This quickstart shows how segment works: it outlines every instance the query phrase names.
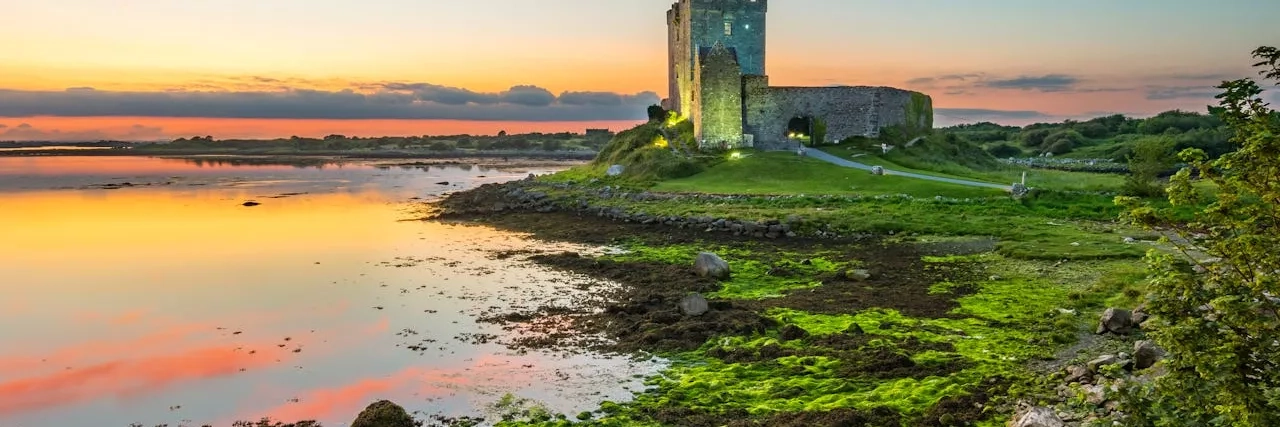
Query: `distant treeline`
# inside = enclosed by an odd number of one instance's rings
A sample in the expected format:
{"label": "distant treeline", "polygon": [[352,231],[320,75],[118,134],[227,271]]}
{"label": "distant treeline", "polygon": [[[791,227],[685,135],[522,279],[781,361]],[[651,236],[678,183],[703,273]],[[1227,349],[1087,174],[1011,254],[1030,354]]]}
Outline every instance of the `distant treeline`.
{"label": "distant treeline", "polygon": [[1187,148],[1198,148],[1215,157],[1232,151],[1230,140],[1232,133],[1216,115],[1174,110],[1160,113],[1152,117],[1139,119],[1120,115],[1103,116],[1085,121],[1068,120],[1057,123],[1037,123],[1021,127],[1000,125],[988,122],[952,126],[939,130],[982,145],[989,153],[998,158],[1041,156],[1048,154],[1075,158],[1102,159],[1125,163],[1139,141],[1152,138],[1159,139],[1172,147],[1174,152]]}
{"label": "distant treeline", "polygon": [[470,135],[466,134],[433,136],[375,137],[362,137],[339,135],[331,135],[321,138],[294,137],[265,140],[237,139],[216,139],[211,136],[200,136],[178,139],[168,143],[138,145],[137,148],[145,150],[282,151],[374,151],[397,150],[445,152],[464,151],[526,151],[530,150],[557,151],[596,151],[613,136],[612,132],[600,130],[581,134],[567,132],[555,133],[506,134],[502,132],[495,136]]}
{"label": "distant treeline", "polygon": [[136,144],[134,143],[122,141],[106,141],[84,142],[66,142],[44,141],[0,141],[0,148],[24,148],[53,146],[76,147],[95,147],[118,148],[130,147]]}

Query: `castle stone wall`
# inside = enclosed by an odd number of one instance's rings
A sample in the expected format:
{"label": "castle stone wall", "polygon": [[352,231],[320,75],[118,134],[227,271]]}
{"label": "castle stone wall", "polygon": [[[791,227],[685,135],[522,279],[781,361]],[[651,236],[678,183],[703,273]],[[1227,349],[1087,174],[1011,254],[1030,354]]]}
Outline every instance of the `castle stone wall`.
{"label": "castle stone wall", "polygon": [[698,98],[694,89],[693,81],[698,70],[695,65],[699,48],[713,46],[718,43],[736,51],[743,74],[765,74],[765,53],[767,0],[680,0],[667,12],[669,65],[669,104],[675,106],[681,114],[690,117]]}
{"label": "castle stone wall", "polygon": [[668,63],[669,85],[667,97],[663,106],[666,109],[673,110],[677,109],[680,102],[680,94],[678,82],[677,69],[679,53],[679,11],[675,6],[667,12],[668,40]]}
{"label": "castle stone wall", "polygon": [[691,22],[693,12],[691,0],[680,0],[668,13],[670,24],[675,30],[669,30],[669,37],[674,36],[674,40],[670,49],[675,62],[674,67],[676,95],[670,102],[679,113],[692,118],[694,86],[694,67],[696,46],[694,45]]}
{"label": "castle stone wall", "polygon": [[743,132],[742,107],[742,75],[734,54],[723,46],[717,45],[706,54],[705,61],[700,63],[698,79],[699,95],[699,106],[694,109],[701,111],[694,119],[695,137],[706,147],[736,148],[741,144]]}
{"label": "castle stone wall", "polygon": [[882,88],[879,110],[880,124],[881,128],[893,126],[904,125],[907,131],[913,133],[925,132],[933,128],[933,110],[931,97],[918,92],[889,88]]}
{"label": "castle stone wall", "polygon": [[[819,118],[826,123],[826,141],[837,141],[856,136],[877,137],[882,128],[908,122],[908,117],[912,115],[913,103],[922,99],[931,104],[925,95],[895,88],[862,86],[852,87],[773,87],[761,86],[761,82],[767,85],[767,77],[749,76],[744,82],[747,133],[752,133],[758,147],[765,149],[786,149],[795,146],[786,137],[787,125],[792,118],[801,117]],[[910,121],[921,122],[921,118],[916,114]],[[930,124],[932,114],[928,113]]]}

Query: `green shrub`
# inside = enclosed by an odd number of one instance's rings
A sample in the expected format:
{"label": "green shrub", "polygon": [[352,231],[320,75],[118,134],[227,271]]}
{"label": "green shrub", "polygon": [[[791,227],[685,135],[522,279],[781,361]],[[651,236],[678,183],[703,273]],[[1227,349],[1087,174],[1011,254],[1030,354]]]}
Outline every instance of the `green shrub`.
{"label": "green shrub", "polygon": [[986,148],[986,151],[992,156],[998,158],[1020,157],[1024,155],[1023,150],[1017,147],[1007,143],[997,143]]}
{"label": "green shrub", "polygon": [[1044,145],[1046,138],[1054,131],[1051,129],[1036,129],[1023,132],[1020,136],[1020,140],[1024,146],[1032,148],[1037,148]]}
{"label": "green shrub", "polygon": [[1173,142],[1167,138],[1155,137],[1149,137],[1141,140],[1135,145],[1131,156],[1128,160],[1131,173],[1127,178],[1123,190],[1124,195],[1142,197],[1153,197],[1162,195],[1165,187],[1157,181],[1158,176],[1174,166]]}
{"label": "green shrub", "polygon": [[1045,147],[1044,152],[1051,153],[1055,155],[1059,155],[1069,153],[1076,147],[1084,144],[1088,140],[1076,130],[1061,130],[1046,137],[1043,143]]}

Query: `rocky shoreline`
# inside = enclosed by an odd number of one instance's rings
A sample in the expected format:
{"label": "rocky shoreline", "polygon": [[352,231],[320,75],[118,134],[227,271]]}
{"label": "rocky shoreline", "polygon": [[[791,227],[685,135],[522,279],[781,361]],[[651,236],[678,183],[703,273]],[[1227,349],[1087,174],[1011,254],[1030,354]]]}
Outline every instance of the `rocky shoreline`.
{"label": "rocky shoreline", "polygon": [[[666,244],[755,242],[779,252],[815,247],[839,247],[846,256],[863,258],[877,253],[868,270],[823,277],[823,286],[796,308],[814,312],[842,313],[839,294],[849,294],[852,286],[863,287],[884,280],[922,288],[941,280],[962,282],[957,292],[964,292],[964,277],[983,277],[980,268],[973,272],[950,271],[947,276],[909,278],[897,274],[922,270],[924,266],[902,264],[903,260],[919,259],[920,253],[901,253],[884,245],[884,235],[842,232],[831,225],[808,220],[799,215],[756,221],[712,217],[659,215],[625,208],[628,203],[674,201],[704,203],[785,201],[804,197],[835,202],[889,199],[923,203],[982,203],[987,200],[921,199],[903,195],[867,197],[823,196],[764,196],[658,193],[611,186],[539,181],[532,174],[527,179],[483,186],[449,195],[433,204],[433,219],[481,223],[555,239],[604,244],[625,236],[648,236]],[[656,350],[690,350],[701,346],[709,337],[724,334],[754,334],[777,329],[785,340],[810,340],[809,332],[762,315],[768,307],[759,301],[702,299],[700,294],[716,290],[716,281],[694,273],[699,263],[690,257],[688,267],[637,264],[598,260],[571,254],[536,254],[529,259],[556,269],[623,283],[623,290],[603,296],[603,303],[575,313],[562,307],[545,307],[539,312],[513,313],[486,320],[496,322],[523,321],[549,315],[576,318],[578,328],[570,332],[542,330],[546,334],[520,345],[557,346],[584,330],[619,340],[617,344],[595,348],[625,352]],[[1151,381],[1162,365],[1155,364],[1162,352],[1140,336],[1141,313],[1114,308],[1104,313],[1096,333],[1112,344],[1131,342],[1133,352],[1116,350],[1044,373],[1047,393],[1038,400],[1004,403],[1003,413],[1012,415],[1010,427],[1069,427],[1105,425],[1124,418],[1121,390]],[[926,301],[929,295],[892,295],[872,305],[944,316],[947,307],[913,309],[902,301]],[[676,421],[675,415],[700,417],[696,425],[753,425],[740,418],[709,417],[705,414],[658,412],[655,418]],[[938,250],[937,254],[978,253],[992,248],[954,246]],[[824,421],[867,420],[868,414],[854,411],[841,418],[831,413]],[[712,348],[711,353],[732,359],[738,353]],[[1076,349],[1075,356],[1098,353],[1099,349]],[[975,416],[963,410],[950,415],[969,417]],[[869,293],[854,300],[866,304]],[[793,302],[772,301],[785,307]],[[802,294],[788,294],[788,300]],[[998,394],[999,386],[988,391]]]}

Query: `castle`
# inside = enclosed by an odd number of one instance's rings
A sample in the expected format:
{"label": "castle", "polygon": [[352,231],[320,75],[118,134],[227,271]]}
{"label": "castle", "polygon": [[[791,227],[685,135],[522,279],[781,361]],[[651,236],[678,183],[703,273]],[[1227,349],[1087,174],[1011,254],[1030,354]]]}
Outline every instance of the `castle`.
{"label": "castle", "polygon": [[878,136],[885,127],[900,126],[911,132],[933,128],[932,99],[921,93],[888,87],[850,86],[816,87],[770,87],[765,69],[767,0],[678,0],[667,13],[669,62],[669,96],[662,101],[664,108],[692,121],[696,138],[702,146],[727,148],[792,149],[801,141],[838,141],[855,136]]}

